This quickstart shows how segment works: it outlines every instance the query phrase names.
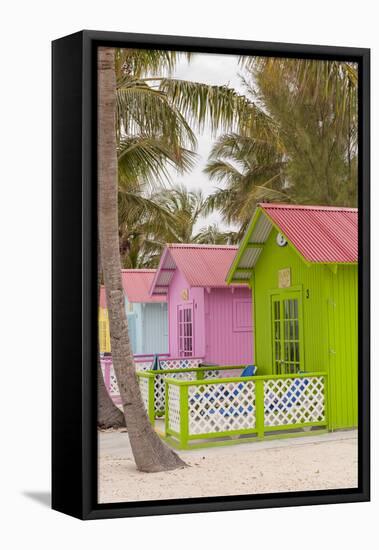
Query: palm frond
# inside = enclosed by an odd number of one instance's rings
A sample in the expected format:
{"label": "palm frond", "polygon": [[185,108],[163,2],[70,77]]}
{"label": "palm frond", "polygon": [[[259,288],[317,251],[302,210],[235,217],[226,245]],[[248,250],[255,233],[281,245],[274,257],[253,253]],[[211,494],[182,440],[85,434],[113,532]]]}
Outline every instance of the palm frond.
{"label": "palm frond", "polygon": [[133,79],[117,88],[116,117],[116,127],[118,131],[119,140],[128,135],[143,134],[153,136],[164,134],[166,141],[175,146],[181,146],[195,149],[197,142],[195,135],[183,114],[172,106],[169,102],[167,96],[163,93]]}
{"label": "palm frond", "polygon": [[118,147],[118,155],[119,177],[121,183],[129,182],[131,183],[142,182],[151,185],[162,184],[170,180],[170,175],[169,168],[174,168],[180,173],[186,172],[192,169],[196,156],[195,152],[179,147],[173,147],[164,140],[164,137],[160,138],[143,135],[136,135],[131,137],[126,137],[121,140]]}
{"label": "palm frond", "polygon": [[239,237],[238,232],[230,231],[223,231],[219,229],[218,225],[214,223],[204,227],[200,229],[198,233],[193,237],[193,242],[200,244],[213,244],[217,245],[228,244],[236,244]]}
{"label": "palm frond", "polygon": [[202,132],[207,124],[213,133],[219,130],[228,130],[237,127],[240,120],[242,120],[248,107],[248,103],[245,97],[227,86],[213,86],[203,83],[174,79],[162,79],[159,84],[159,90],[165,93],[172,103],[192,125]]}

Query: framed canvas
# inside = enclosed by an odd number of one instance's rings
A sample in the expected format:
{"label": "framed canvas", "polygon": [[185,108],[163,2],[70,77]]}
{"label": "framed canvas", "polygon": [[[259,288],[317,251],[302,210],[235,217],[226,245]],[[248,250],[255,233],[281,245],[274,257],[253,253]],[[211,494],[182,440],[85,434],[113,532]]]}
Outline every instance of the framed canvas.
{"label": "framed canvas", "polygon": [[53,41],[53,269],[52,506],[56,510],[84,519],[368,501],[370,480],[369,301],[370,53],[368,49],[90,31],[84,31]]}

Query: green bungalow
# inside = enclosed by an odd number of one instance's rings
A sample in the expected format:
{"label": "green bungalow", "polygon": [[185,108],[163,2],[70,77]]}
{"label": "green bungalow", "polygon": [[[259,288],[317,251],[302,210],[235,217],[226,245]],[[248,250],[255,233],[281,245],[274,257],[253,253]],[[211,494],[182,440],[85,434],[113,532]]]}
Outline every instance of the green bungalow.
{"label": "green bungalow", "polygon": [[252,291],[254,323],[254,353],[259,375],[272,375],[322,371],[328,373],[328,430],[357,427],[358,322],[357,318],[358,270],[358,209],[349,208],[260,203],[256,209],[227,277],[228,284],[248,283]]}

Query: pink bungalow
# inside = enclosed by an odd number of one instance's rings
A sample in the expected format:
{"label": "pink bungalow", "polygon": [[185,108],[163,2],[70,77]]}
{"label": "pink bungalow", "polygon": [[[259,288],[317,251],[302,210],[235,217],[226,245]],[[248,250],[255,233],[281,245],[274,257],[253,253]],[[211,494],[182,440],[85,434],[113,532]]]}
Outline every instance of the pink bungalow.
{"label": "pink bungalow", "polygon": [[225,279],[236,253],[237,247],[232,246],[179,244],[168,244],[163,252],[159,266],[153,280],[150,292],[152,296],[167,295],[169,324],[169,356],[174,357],[201,357],[206,362],[224,365],[250,364],[253,360],[252,313],[251,291],[248,286],[238,285],[227,286]]}

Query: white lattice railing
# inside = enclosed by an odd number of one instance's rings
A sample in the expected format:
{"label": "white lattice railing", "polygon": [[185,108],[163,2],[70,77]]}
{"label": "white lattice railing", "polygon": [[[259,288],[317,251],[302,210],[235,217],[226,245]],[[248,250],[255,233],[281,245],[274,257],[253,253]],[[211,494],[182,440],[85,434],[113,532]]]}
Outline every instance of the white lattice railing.
{"label": "white lattice railing", "polygon": [[285,425],[283,426],[320,422],[325,421],[325,380],[323,376],[306,377],[289,379],[273,379],[264,381],[264,425],[268,427]]}
{"label": "white lattice railing", "polygon": [[154,407],[156,416],[163,416],[165,412],[165,382],[167,378],[184,381],[203,379],[216,379],[221,377],[238,376],[240,375],[245,366],[227,366],[223,367],[217,366],[196,366],[196,368],[169,368],[164,370],[148,371],[143,372],[139,371],[138,373],[139,379],[152,374],[154,381]]}
{"label": "white lattice railing", "polygon": [[196,380],[196,372],[190,369],[179,372],[171,372],[158,374],[154,376],[154,404],[155,412],[157,416],[162,416],[165,411],[165,382],[166,378],[170,378],[180,380]]}
{"label": "white lattice railing", "polygon": [[178,433],[180,432],[180,387],[175,385],[168,385],[168,407],[170,411],[168,422],[169,429],[173,432]]}
{"label": "white lattice railing", "polygon": [[167,375],[165,382],[169,398],[166,409],[166,435],[176,440],[181,448],[187,448],[193,440],[212,437],[243,436],[250,435],[254,437],[262,438],[268,435],[279,434],[281,430],[297,430],[314,426],[327,428],[327,378],[325,373],[308,373],[310,374],[243,377],[195,380],[178,380]]}
{"label": "white lattice railing", "polygon": [[105,385],[109,393],[112,398],[118,396],[119,396],[119,391],[117,381],[113,367],[112,359],[108,357],[102,357],[100,360]]}
{"label": "white lattice railing", "polygon": [[255,385],[253,380],[247,382],[239,381],[233,382],[196,385],[188,387],[188,401],[189,435],[200,434],[205,434],[243,430],[255,428]]}
{"label": "white lattice railing", "polygon": [[149,402],[149,379],[147,378],[140,378],[139,381],[139,385],[141,393],[142,400],[145,406],[146,410],[148,410]]}
{"label": "white lattice railing", "polygon": [[[113,368],[112,357],[110,356],[101,356],[100,360],[105,384],[108,391],[111,397],[116,400],[119,396],[119,391],[116,376]],[[166,358],[163,355],[159,362],[161,370],[182,369],[192,369],[197,368],[202,361],[202,358]],[[141,358],[135,359],[136,372],[145,372],[151,369],[155,358],[152,355],[150,358],[142,360]],[[163,377],[161,381],[157,381],[157,398],[156,396],[157,406],[164,410],[164,381]],[[162,403],[162,393],[163,395],[163,406]]]}

